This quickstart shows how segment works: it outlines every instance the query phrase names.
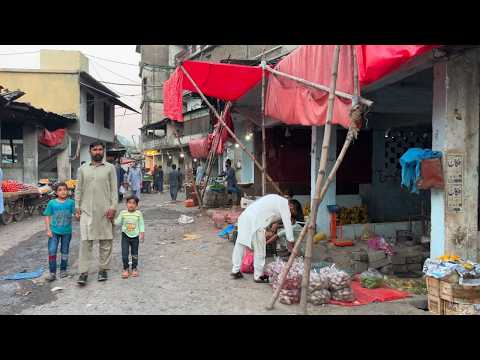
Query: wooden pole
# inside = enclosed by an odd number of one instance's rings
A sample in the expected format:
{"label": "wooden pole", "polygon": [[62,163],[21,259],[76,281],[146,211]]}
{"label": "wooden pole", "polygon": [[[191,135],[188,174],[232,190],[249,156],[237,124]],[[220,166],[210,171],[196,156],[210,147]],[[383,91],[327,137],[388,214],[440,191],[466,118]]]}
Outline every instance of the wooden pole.
{"label": "wooden pole", "polygon": [[[192,183],[192,187],[197,198],[199,202],[199,207],[202,208],[202,200],[199,195],[196,187],[195,180],[193,176],[193,159],[190,155],[190,164],[187,160],[186,162],[185,175],[189,174],[188,175]],[[183,153],[183,146],[177,131],[175,125],[172,126],[173,130],[179,144],[181,153]],[[185,186],[185,191],[186,191],[186,187]],[[186,193],[186,197],[187,197],[187,193]]]}
{"label": "wooden pole", "polygon": [[[202,192],[201,196],[203,201],[209,179],[211,174],[213,162],[220,142],[221,134],[223,130],[223,128],[222,124],[218,123],[218,128],[216,136],[215,136],[209,153],[209,157],[208,162],[206,175],[205,186]],[[223,114],[222,112],[222,117],[225,117],[226,114],[229,110],[232,104],[231,102],[228,102],[224,109]]]}
{"label": "wooden pole", "polygon": [[[190,81],[204,101],[214,113],[218,120],[225,128],[234,140],[238,143],[241,148],[252,160],[259,169],[260,171],[264,172],[265,170],[255,157],[244,145],[233,132],[223,120],[218,113],[214,107],[208,101],[203,93],[195,82],[190,75],[182,65],[179,66]],[[271,182],[275,189],[279,194],[283,194],[283,193],[278,186],[266,172],[266,178]]]}
{"label": "wooden pole", "polygon": [[[266,70],[276,75],[285,77],[292,80],[299,82],[305,85],[310,87],[328,92],[330,92],[330,88],[323,85],[317,84],[297,77],[292,75],[287,74],[271,68],[266,66]],[[345,99],[352,100],[353,96],[350,94],[340,91],[336,90],[335,95]],[[372,106],[373,102],[364,98],[360,97],[359,102],[367,106]]]}
{"label": "wooden pole", "polygon": [[[335,95],[336,81],[338,66],[340,45],[335,46],[332,70],[332,78],[328,103],[327,117],[325,126],[319,172],[317,176],[314,199],[312,200],[311,213],[307,223],[302,230],[293,248],[292,253],[287,263],[283,269],[279,279],[279,285],[273,295],[267,309],[272,310],[275,303],[285,282],[288,273],[294,260],[298,253],[298,249],[308,230],[311,236],[312,232],[315,227],[316,219],[319,205],[322,199],[320,196],[321,188],[321,184],[325,170],[331,131],[331,122],[333,114],[333,108]],[[305,261],[307,268],[304,269],[304,273],[302,281],[302,292],[301,305],[306,313],[306,305],[307,295],[304,293],[305,285],[308,292],[311,257],[307,264],[308,240],[310,241],[310,257],[311,251],[311,243],[313,236],[310,237],[307,241]],[[307,279],[305,284],[305,279]]]}
{"label": "wooden pole", "polygon": [[320,203],[320,195],[322,183],[325,176],[325,172],[328,159],[330,143],[334,105],[336,85],[337,81],[340,45],[336,45],[334,51],[331,80],[327,111],[327,117],[324,129],[324,133],[322,147],[318,176],[316,183],[315,195],[312,201],[312,211],[310,215],[311,217],[308,227],[308,234],[305,253],[304,266],[304,272],[302,280],[301,299],[301,304],[302,311],[305,315],[307,312],[307,301],[310,278],[311,256],[312,252],[313,238],[315,234],[316,226],[316,221],[318,210]]}
{"label": "wooden pole", "polygon": [[261,103],[262,119],[262,128],[261,126],[262,134],[262,165],[265,170],[262,174],[262,196],[266,195],[266,180],[265,176],[266,166],[266,142],[265,119],[265,84],[266,86],[265,72],[266,62],[262,60],[262,94],[261,98],[262,104]]}

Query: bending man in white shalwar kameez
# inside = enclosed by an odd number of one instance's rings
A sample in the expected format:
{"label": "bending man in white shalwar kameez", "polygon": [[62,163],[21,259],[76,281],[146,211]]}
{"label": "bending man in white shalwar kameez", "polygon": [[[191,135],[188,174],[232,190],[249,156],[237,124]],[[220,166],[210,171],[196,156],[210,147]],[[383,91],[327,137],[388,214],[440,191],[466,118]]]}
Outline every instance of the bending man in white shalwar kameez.
{"label": "bending man in white shalwar kameez", "polygon": [[286,233],[287,241],[292,242],[294,241],[289,203],[287,199],[281,196],[274,194],[269,194],[257,200],[247,207],[238,220],[238,234],[232,257],[233,268],[231,276],[236,279],[241,277],[240,268],[246,246],[254,251],[254,280],[257,282],[267,282],[264,272],[265,259],[266,255],[266,248],[265,229],[273,222],[282,220]]}

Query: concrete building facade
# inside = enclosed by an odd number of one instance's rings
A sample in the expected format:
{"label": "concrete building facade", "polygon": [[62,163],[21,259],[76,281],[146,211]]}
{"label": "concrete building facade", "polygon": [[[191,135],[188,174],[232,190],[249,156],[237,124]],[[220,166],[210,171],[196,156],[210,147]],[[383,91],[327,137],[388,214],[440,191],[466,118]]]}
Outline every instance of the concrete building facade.
{"label": "concrete building facade", "polygon": [[0,69],[0,84],[10,89],[20,89],[26,93],[24,100],[39,108],[78,119],[76,123],[68,129],[70,144],[65,151],[52,157],[52,153],[42,148],[38,151],[39,177],[57,177],[62,180],[75,177],[76,170],[82,161],[89,161],[88,146],[93,141],[101,141],[107,144],[113,143],[115,131],[114,112],[115,105],[127,108],[136,111],[120,101],[119,96],[98,81],[89,74],[88,58],[78,51],[40,50],[40,69]]}

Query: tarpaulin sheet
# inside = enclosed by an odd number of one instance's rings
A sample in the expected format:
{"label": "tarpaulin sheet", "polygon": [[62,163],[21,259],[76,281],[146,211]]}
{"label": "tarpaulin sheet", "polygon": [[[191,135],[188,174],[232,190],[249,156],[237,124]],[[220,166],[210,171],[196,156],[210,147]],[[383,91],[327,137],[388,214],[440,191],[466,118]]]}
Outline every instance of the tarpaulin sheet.
{"label": "tarpaulin sheet", "polygon": [[206,159],[208,156],[210,146],[209,145],[208,139],[209,138],[205,137],[204,138],[191,140],[189,142],[189,148],[191,155],[193,158],[202,159]]}
{"label": "tarpaulin sheet", "polygon": [[[325,124],[327,110],[328,92],[308,87],[296,81],[280,76],[269,76],[265,107],[265,115],[288,124],[299,124],[307,126],[319,126]],[[330,87],[333,57],[335,45],[312,46],[308,45],[299,47],[277,64],[276,70],[322,85]],[[342,46],[340,51],[337,84],[337,90],[353,94],[353,72],[351,46]],[[351,101],[337,96],[335,100],[333,118],[332,123],[348,128],[349,122],[349,114],[351,107]]]}
{"label": "tarpaulin sheet", "polygon": [[355,295],[356,300],[352,302],[345,302],[333,300],[329,302],[331,304],[350,307],[353,306],[357,306],[366,305],[370,303],[391,301],[403,299],[411,296],[411,294],[407,292],[385,287],[381,288],[373,289],[362,288],[359,281],[356,280],[351,282],[352,289]]}
{"label": "tarpaulin sheet", "polygon": [[[216,149],[216,155],[219,155],[223,154],[226,141],[231,137],[225,127],[221,131],[220,135],[220,139]],[[209,147],[211,147],[213,143],[215,137],[218,136],[219,128],[220,124],[217,120],[213,133],[209,134],[208,137]],[[225,114],[225,118],[224,120],[226,125],[230,128],[232,132],[234,132],[234,128],[233,121],[231,116],[231,112],[229,110],[229,112]]]}
{"label": "tarpaulin sheet", "polygon": [[[263,70],[259,67],[231,64],[193,61],[185,61],[183,65],[185,69],[189,74],[205,96],[217,98],[226,101],[234,101],[240,98],[257,84],[261,79]],[[164,84],[164,115],[172,120],[183,121],[182,95],[184,90],[188,90],[197,93],[196,89],[180,68],[177,68],[170,78]]]}
{"label": "tarpaulin sheet", "polygon": [[44,145],[48,147],[53,148],[63,144],[66,132],[65,129],[58,129],[54,131],[48,131],[47,129],[43,129],[43,130],[39,136],[39,142]]}
{"label": "tarpaulin sheet", "polygon": [[[318,126],[325,125],[328,100],[328,92],[311,88],[297,82],[281,76],[269,76],[265,109],[267,116],[281,121],[288,124],[313,125]],[[439,45],[356,45],[357,53],[360,88],[365,85],[370,84],[391,73],[413,58],[421,55],[433,49]],[[334,45],[306,45],[298,48],[276,65],[276,70],[319,84],[330,87],[333,57]],[[341,46],[337,82],[337,90],[353,94],[353,74],[351,46]],[[349,123],[349,113],[351,106],[351,101],[336,96],[332,123],[348,128]]]}
{"label": "tarpaulin sheet", "polygon": [[394,71],[413,58],[421,55],[429,51],[438,46],[439,45],[356,45],[357,53],[359,73],[359,80],[361,85],[367,85],[376,81]]}

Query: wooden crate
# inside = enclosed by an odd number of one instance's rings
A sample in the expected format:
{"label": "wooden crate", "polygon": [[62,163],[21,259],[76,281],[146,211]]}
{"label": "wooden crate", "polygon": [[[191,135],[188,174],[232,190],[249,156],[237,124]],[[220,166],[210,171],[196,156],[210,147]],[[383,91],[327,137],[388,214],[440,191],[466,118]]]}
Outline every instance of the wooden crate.
{"label": "wooden crate", "polygon": [[441,281],[440,284],[440,299],[448,301],[453,303],[466,304],[480,304],[480,286],[463,286],[459,284],[454,284]]}
{"label": "wooden crate", "polygon": [[464,304],[442,300],[441,299],[442,307],[442,313],[445,315],[480,315],[480,304]]}
{"label": "wooden crate", "polygon": [[443,315],[444,308],[442,299],[440,299],[440,297],[428,294],[428,304],[429,312],[430,312],[437,315]]}
{"label": "wooden crate", "polygon": [[440,280],[437,279],[432,277],[426,277],[426,281],[427,289],[428,294],[436,297],[440,297]]}

